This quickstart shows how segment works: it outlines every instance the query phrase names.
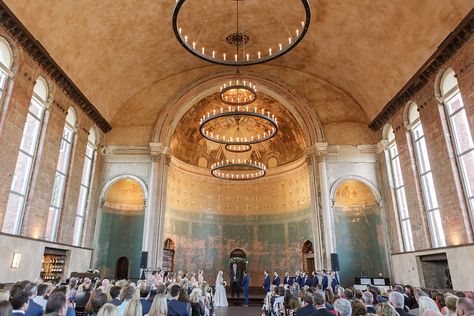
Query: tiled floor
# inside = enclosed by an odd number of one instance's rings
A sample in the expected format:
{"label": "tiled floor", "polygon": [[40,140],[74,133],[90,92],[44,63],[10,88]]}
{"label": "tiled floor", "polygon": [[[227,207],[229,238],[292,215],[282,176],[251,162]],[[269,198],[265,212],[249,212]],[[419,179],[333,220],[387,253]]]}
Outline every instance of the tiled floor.
{"label": "tiled floor", "polygon": [[251,307],[237,306],[231,306],[229,307],[222,307],[216,308],[215,316],[239,316],[243,315],[256,316],[261,316],[262,312],[261,307],[249,306]]}

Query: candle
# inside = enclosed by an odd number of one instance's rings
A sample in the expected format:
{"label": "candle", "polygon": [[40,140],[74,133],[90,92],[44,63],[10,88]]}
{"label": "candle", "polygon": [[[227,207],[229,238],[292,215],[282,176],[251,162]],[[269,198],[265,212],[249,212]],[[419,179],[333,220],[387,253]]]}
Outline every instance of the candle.
{"label": "candle", "polygon": [[212,54],[212,58],[215,58],[215,51],[213,51]]}
{"label": "candle", "polygon": [[259,60],[261,57],[261,53],[262,52],[258,51],[258,56]]}

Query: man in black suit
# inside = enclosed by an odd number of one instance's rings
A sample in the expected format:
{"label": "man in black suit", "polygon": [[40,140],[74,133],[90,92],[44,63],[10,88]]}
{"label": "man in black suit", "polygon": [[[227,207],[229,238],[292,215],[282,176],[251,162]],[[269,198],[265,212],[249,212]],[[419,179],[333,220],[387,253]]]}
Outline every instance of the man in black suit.
{"label": "man in black suit", "polygon": [[415,316],[411,314],[410,314],[404,310],[404,298],[402,294],[396,291],[392,291],[389,295],[389,301],[392,306],[393,306],[400,316]]}
{"label": "man in black suit", "polygon": [[315,292],[313,296],[314,304],[316,307],[316,311],[313,313],[309,315],[311,316],[334,316],[334,314],[333,314],[327,310],[326,305],[325,293],[319,290]]}
{"label": "man in black suit", "polygon": [[296,316],[307,316],[311,315],[315,312],[317,311],[314,305],[313,304],[313,299],[312,297],[308,292],[305,296],[303,301],[304,305],[304,306],[296,310]]}
{"label": "man in black suit", "polygon": [[290,276],[289,272],[285,272],[284,285],[289,285],[289,286],[293,285],[293,280]]}
{"label": "man in black suit", "polygon": [[362,297],[364,305],[365,304],[367,311],[367,313],[372,314],[376,314],[376,310],[374,306],[373,307],[373,302],[374,298],[372,293],[368,291],[364,291]]}
{"label": "man in black suit", "polygon": [[232,297],[236,297],[235,296],[239,297],[240,295],[240,281],[241,275],[236,263],[235,262],[232,266],[230,273],[231,289],[231,293]]}
{"label": "man in black suit", "polygon": [[119,298],[120,293],[121,289],[121,288],[117,286],[113,286],[110,290],[110,295],[112,299],[108,303],[112,304],[116,306],[119,306],[122,302]]}
{"label": "man in black suit", "polygon": [[179,295],[180,291],[180,286],[175,284],[171,287],[170,292],[171,299],[168,302],[168,316],[190,316],[190,314],[189,305],[183,302],[179,301],[178,300]]}

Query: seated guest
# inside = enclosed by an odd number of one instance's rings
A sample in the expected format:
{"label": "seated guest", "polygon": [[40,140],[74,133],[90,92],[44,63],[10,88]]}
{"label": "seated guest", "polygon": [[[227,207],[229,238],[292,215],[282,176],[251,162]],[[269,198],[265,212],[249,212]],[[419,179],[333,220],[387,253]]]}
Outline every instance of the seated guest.
{"label": "seated guest", "polygon": [[25,316],[25,313],[28,308],[29,297],[28,296],[23,290],[19,288],[20,289],[13,290],[10,299],[10,303],[13,309],[12,314],[12,316]]}
{"label": "seated guest", "polygon": [[38,285],[37,289],[37,293],[35,298],[33,298],[33,300],[36,304],[40,305],[45,311],[47,300],[46,298],[45,300],[45,296],[49,286],[48,285],[47,283],[42,283]]}
{"label": "seated guest", "polygon": [[92,299],[91,306],[91,313],[88,313],[93,316],[97,316],[98,313],[102,306],[106,304],[107,302],[107,296],[104,292],[103,294],[101,291],[95,295],[94,296],[93,298],[91,295],[91,301]]}
{"label": "seated guest", "polygon": [[[147,316],[167,316],[168,314],[167,300],[165,295],[164,293],[160,293],[155,296],[150,311]],[[159,284],[162,285],[164,284]]]}
{"label": "seated guest", "polygon": [[202,302],[202,298],[201,289],[197,288],[194,288],[191,293],[190,295],[191,309],[192,313],[190,313],[194,316],[205,316],[205,311],[204,306]]}
{"label": "seated guest", "polygon": [[352,302],[354,299],[354,294],[352,290],[348,288],[344,290],[343,294],[343,298],[344,298],[349,301]]}
{"label": "seated guest", "polygon": [[474,301],[474,291],[468,290],[470,291],[466,291],[465,293],[465,296],[471,300],[472,301]]}
{"label": "seated guest", "polygon": [[127,285],[122,289],[120,297],[122,301],[122,303],[117,307],[119,316],[123,316],[125,312],[125,310],[130,301],[134,296],[135,292],[135,288],[131,285]]}
{"label": "seated guest", "polygon": [[334,303],[334,308],[336,312],[336,316],[351,316],[352,314],[352,308],[350,303],[348,300],[341,298],[339,299],[337,299]]}
{"label": "seated guest", "polygon": [[301,308],[301,304],[300,300],[296,297],[291,297],[288,308],[288,311],[286,315],[290,316],[294,316],[296,315],[296,311]]}
{"label": "seated guest", "polygon": [[59,292],[53,294],[48,298],[45,310],[45,316],[47,315],[60,316],[65,316],[67,311],[66,298],[64,294]]}
{"label": "seated guest", "polygon": [[397,313],[397,312],[393,306],[388,303],[380,303],[376,305],[377,315],[380,316],[401,316],[401,314]]}
{"label": "seated guest", "polygon": [[456,312],[458,316],[467,316],[474,315],[474,302],[470,299],[465,297],[463,298],[459,298],[457,305],[457,307]]}
{"label": "seated guest", "polygon": [[314,305],[313,304],[313,299],[311,295],[310,294],[306,294],[303,301],[304,306],[296,311],[296,316],[308,316],[316,312],[317,311]]}
{"label": "seated guest", "polygon": [[188,308],[188,304],[178,301],[178,296],[179,298],[181,288],[179,286],[175,284],[175,285],[171,286],[170,293],[170,299],[168,302],[168,316],[190,316],[189,310]]}
{"label": "seated guest", "polygon": [[419,311],[419,315],[421,316],[426,310],[430,310],[438,312],[440,312],[440,311],[435,301],[429,297],[427,296],[422,296],[418,299]]}
{"label": "seated guest", "polygon": [[325,293],[321,291],[316,291],[313,296],[313,298],[314,304],[316,308],[316,311],[309,315],[314,316],[334,316],[326,307],[326,300]]}
{"label": "seated guest", "polygon": [[351,305],[352,307],[352,315],[355,316],[364,316],[367,314],[367,310],[364,304],[359,300],[354,300]]}
{"label": "seated guest", "polygon": [[142,306],[139,299],[135,298],[132,298],[127,305],[124,312],[124,316],[142,316]]}
{"label": "seated guest", "polygon": [[35,283],[31,282],[27,282],[24,288],[27,293],[29,297],[29,301],[28,308],[25,314],[27,316],[40,316],[43,314],[44,310],[42,306],[34,302],[34,298],[36,297],[37,293],[37,286]]}
{"label": "seated guest", "polygon": [[374,300],[372,292],[366,291],[362,293],[362,300],[366,307],[367,311],[367,313],[372,314],[376,314],[376,310],[374,306],[373,305],[373,300]]}
{"label": "seated guest", "polygon": [[275,291],[276,295],[275,295],[272,306],[275,314],[280,314],[284,313],[284,299],[285,291],[284,287],[280,286],[275,289]]}
{"label": "seated guest", "polygon": [[117,286],[113,286],[110,290],[110,292],[109,292],[112,299],[109,302],[107,302],[116,306],[119,306],[122,302],[119,298],[120,293],[121,289],[121,288]]}
{"label": "seated guest", "polygon": [[[65,286],[58,286],[52,291],[51,296],[56,293],[61,293],[67,297],[66,295],[67,291],[67,287]],[[67,305],[66,316],[76,316],[76,314],[75,310],[72,306],[72,304],[69,304],[67,300]]]}
{"label": "seated guest", "polygon": [[116,306],[112,304],[108,303],[105,303],[99,311],[97,315],[98,316],[118,316],[118,310]]}
{"label": "seated guest", "polygon": [[144,283],[141,283],[138,289],[140,294],[140,302],[142,306],[142,311],[143,315],[148,314],[150,310],[152,304],[148,299],[149,293],[150,295],[150,290],[148,286]]}
{"label": "seated guest", "polygon": [[445,297],[445,300],[446,304],[444,315],[447,316],[456,316],[456,309],[457,303],[459,298],[457,296],[450,294]]}
{"label": "seated guest", "polygon": [[407,313],[404,309],[404,298],[402,294],[396,291],[392,291],[389,295],[389,300],[390,304],[394,307],[397,313],[401,316],[414,316],[411,314]]}
{"label": "seated guest", "polygon": [[331,304],[332,305],[334,301],[334,296],[333,292],[331,288],[326,288],[324,291],[327,304]]}
{"label": "seated guest", "polygon": [[[402,294],[404,299],[404,306],[411,306],[411,303],[410,298],[406,293],[403,286],[401,285],[395,285],[394,290]],[[408,311],[407,309],[404,310]]]}
{"label": "seated guest", "polygon": [[13,310],[11,305],[8,300],[0,300],[0,316],[12,316],[12,312]]}
{"label": "seated guest", "polygon": [[408,306],[410,309],[411,310],[417,308],[418,308],[417,299],[416,301],[415,295],[415,291],[413,287],[409,285],[406,285],[405,288],[405,292],[408,297],[409,297],[410,305]]}
{"label": "seated guest", "polygon": [[84,282],[84,283],[80,285],[74,300],[76,312],[81,315],[85,309],[85,307],[87,304],[91,295],[91,280],[85,277]]}

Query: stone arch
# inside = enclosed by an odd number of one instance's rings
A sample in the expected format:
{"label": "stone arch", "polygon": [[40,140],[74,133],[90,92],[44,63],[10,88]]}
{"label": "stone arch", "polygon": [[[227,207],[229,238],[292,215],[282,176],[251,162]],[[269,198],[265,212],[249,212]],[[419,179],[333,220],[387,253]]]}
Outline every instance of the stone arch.
{"label": "stone arch", "polygon": [[382,204],[383,202],[382,196],[380,192],[377,188],[372,182],[365,178],[360,176],[354,175],[350,175],[342,177],[335,181],[331,188],[330,193],[330,197],[332,206],[334,206],[336,192],[339,186],[344,182],[349,180],[353,180],[361,182],[370,188],[376,200],[377,204]]}
{"label": "stone arch", "polygon": [[144,205],[145,209],[147,206],[147,202],[149,198],[148,194],[148,190],[147,186],[144,181],[140,178],[136,176],[132,175],[120,175],[108,180],[104,186],[103,187],[100,196],[100,206],[102,206],[105,200],[106,195],[111,186],[120,180],[130,179],[134,180],[139,183],[144,193]]}
{"label": "stone arch", "polygon": [[[259,90],[273,98],[279,102],[293,115],[303,131],[307,147],[319,142],[324,142],[325,140],[321,123],[317,115],[310,107],[307,100],[293,89],[282,82],[278,82],[275,78],[265,78],[253,72],[245,73],[245,77],[258,85]],[[152,143],[159,143],[165,146],[169,146],[175,129],[178,123],[185,113],[199,100],[217,91],[217,89],[222,82],[233,78],[236,74],[228,72],[207,76],[189,86],[176,96],[166,105],[164,113],[161,114],[156,124],[152,138]]]}

